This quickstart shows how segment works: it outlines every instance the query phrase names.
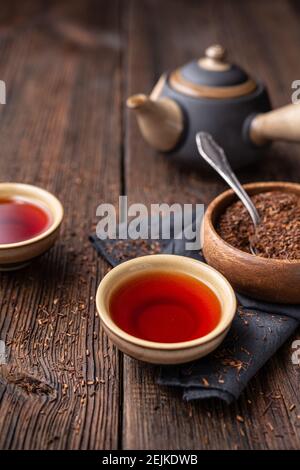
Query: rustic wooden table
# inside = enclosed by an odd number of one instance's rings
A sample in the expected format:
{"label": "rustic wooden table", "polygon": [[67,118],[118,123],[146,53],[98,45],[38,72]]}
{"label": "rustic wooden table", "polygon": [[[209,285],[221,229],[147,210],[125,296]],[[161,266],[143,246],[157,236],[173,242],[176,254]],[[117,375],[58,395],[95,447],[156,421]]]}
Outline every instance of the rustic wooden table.
{"label": "rustic wooden table", "polygon": [[[229,49],[231,58],[268,84],[274,107],[290,102],[292,80],[299,79],[300,21],[300,2],[270,1],[130,1],[40,1],[2,2],[0,17],[0,79],[5,80],[7,88],[7,105],[0,105],[0,181],[17,181],[37,184],[54,192],[64,203],[65,217],[60,240],[49,253],[22,271],[0,275],[0,336],[8,347],[8,363],[0,368],[0,449],[27,449],[300,449],[300,420],[299,369],[291,363],[291,339],[251,382],[238,402],[228,406],[219,401],[183,403],[180,391],[155,385],[156,368],[143,365],[118,352],[100,329],[94,301],[96,287],[109,266],[95,254],[87,239],[96,222],[95,211],[100,202],[117,203],[119,194],[127,194],[131,202],[208,202],[225,187],[219,179],[189,172],[173,165],[171,159],[157,154],[148,148],[141,138],[134,118],[124,107],[125,98],[134,92],[149,91],[162,71],[173,68],[201,54],[206,46],[219,41]],[[275,144],[261,165],[239,175],[244,181],[261,180],[300,181],[300,146]],[[236,419],[238,414],[244,418],[243,423]]]}

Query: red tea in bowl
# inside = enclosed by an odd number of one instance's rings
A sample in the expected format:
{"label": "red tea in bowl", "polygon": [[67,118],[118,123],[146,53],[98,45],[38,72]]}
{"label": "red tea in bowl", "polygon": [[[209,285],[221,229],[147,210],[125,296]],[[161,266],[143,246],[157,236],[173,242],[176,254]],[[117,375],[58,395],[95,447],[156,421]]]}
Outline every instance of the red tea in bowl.
{"label": "red tea in bowl", "polygon": [[46,231],[51,224],[52,220],[50,213],[42,207],[28,200],[17,198],[2,198],[0,201],[0,244],[8,244],[21,242],[32,238]]}
{"label": "red tea in bowl", "polygon": [[152,272],[138,275],[125,282],[114,292],[110,301],[110,312],[113,320],[119,328],[131,335],[149,341],[167,343],[174,343],[188,341],[203,337],[215,329],[221,319],[221,306],[218,298],[210,288],[195,278],[184,274],[160,272],[156,273]]}

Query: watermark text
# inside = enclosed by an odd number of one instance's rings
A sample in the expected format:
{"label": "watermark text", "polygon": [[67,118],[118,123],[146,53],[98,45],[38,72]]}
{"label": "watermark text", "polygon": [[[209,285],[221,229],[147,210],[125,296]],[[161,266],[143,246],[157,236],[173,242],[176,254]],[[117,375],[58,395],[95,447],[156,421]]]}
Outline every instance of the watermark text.
{"label": "watermark text", "polygon": [[294,80],[292,83],[291,88],[295,90],[292,94],[291,99],[293,104],[299,104],[300,102],[300,80]]}
{"label": "watermark text", "polygon": [[0,104],[6,104],[6,85],[4,81],[2,80],[0,80]]}
{"label": "watermark text", "polygon": [[102,240],[110,239],[131,240],[143,239],[144,240],[169,240],[173,239],[178,240],[185,240],[185,250],[200,250],[202,245],[201,240],[201,233],[200,227],[204,212],[204,204],[183,204],[175,203],[170,205],[166,203],[155,204],[151,204],[150,209],[145,205],[141,203],[128,204],[127,196],[119,196],[119,202],[118,215],[114,205],[106,203],[98,205],[96,212],[96,216],[101,218],[96,227],[97,237]]}

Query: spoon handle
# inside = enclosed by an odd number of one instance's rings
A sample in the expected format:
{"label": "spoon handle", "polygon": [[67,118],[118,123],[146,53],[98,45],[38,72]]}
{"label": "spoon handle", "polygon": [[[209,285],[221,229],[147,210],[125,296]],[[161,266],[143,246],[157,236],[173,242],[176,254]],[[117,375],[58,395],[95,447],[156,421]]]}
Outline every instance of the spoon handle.
{"label": "spoon handle", "polygon": [[210,134],[205,132],[198,132],[196,135],[196,141],[199,153],[223,178],[229,185],[241,200],[247,209],[254,224],[256,227],[260,222],[260,217],[257,210],[252,201],[242,186],[231,168],[224,151],[214,140]]}

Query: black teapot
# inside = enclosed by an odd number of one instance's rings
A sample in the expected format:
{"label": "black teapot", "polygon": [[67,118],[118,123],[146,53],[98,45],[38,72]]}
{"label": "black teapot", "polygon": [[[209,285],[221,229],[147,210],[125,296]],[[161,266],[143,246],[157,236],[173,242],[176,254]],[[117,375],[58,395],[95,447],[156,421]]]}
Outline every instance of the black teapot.
{"label": "black teapot", "polygon": [[197,153],[195,134],[200,131],[208,131],[224,149],[232,166],[236,168],[255,162],[260,158],[266,145],[273,140],[280,140],[300,142],[300,106],[293,104],[272,111],[268,92],[262,83],[253,79],[241,68],[227,62],[224,48],[218,44],[207,49],[203,58],[191,62],[172,72],[162,75],[149,97],[143,94],[131,96],[127,101],[127,106],[135,111],[140,129],[145,140],[157,150],[170,153],[177,160],[199,166],[204,165]]}

